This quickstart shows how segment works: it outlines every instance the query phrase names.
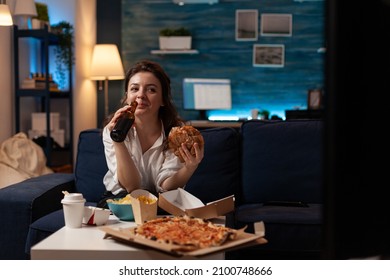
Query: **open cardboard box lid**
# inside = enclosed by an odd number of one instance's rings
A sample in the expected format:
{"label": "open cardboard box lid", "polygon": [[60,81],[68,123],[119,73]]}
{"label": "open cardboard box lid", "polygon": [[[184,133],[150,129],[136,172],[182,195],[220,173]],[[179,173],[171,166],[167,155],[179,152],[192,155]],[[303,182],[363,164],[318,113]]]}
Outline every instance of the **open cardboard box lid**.
{"label": "open cardboard box lid", "polygon": [[174,190],[165,192],[159,194],[158,206],[169,213],[176,216],[185,215],[200,218],[209,219],[224,215],[234,210],[234,195],[229,196],[222,199],[211,202],[205,205],[202,201],[188,192],[181,188]]}

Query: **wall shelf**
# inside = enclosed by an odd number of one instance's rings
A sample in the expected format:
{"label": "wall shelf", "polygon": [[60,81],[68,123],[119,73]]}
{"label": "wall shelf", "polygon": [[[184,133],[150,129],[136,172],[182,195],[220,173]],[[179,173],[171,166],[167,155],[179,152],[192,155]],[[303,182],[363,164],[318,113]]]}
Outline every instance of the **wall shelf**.
{"label": "wall shelf", "polygon": [[192,50],[153,50],[152,49],[151,54],[199,54],[199,51],[194,49],[190,49]]}

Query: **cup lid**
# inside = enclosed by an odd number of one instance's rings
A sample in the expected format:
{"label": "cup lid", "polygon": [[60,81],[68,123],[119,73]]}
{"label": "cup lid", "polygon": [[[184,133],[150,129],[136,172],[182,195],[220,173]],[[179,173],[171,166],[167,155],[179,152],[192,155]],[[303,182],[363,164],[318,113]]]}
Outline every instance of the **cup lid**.
{"label": "cup lid", "polygon": [[84,199],[82,194],[80,193],[69,193],[65,195],[61,202],[64,203],[74,203],[85,202],[85,199]]}

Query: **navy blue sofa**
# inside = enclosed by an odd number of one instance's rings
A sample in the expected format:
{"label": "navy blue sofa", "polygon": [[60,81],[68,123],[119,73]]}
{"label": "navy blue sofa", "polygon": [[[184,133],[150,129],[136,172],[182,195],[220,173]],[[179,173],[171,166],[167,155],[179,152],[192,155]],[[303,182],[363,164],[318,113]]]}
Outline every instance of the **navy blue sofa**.
{"label": "navy blue sofa", "polygon": [[[253,222],[265,221],[268,244],[230,252],[226,258],[266,258],[275,252],[304,253],[318,253],[320,249],[321,234],[322,172],[321,164],[322,158],[322,120],[292,120],[290,121],[246,121],[240,130],[229,128],[215,128],[200,130],[205,140],[205,155],[204,159],[186,186],[186,190],[199,198],[205,203],[234,194],[236,199],[236,210],[227,215],[227,225],[238,228],[247,225],[247,231],[253,231]],[[89,205],[96,205],[105,189],[102,180],[107,169],[100,129],[91,129],[80,133],[74,174],[66,174],[56,173],[27,180],[0,190],[0,259],[29,259],[30,247],[50,235],[64,225],[61,201],[63,196],[62,191],[83,192]],[[290,202],[293,205],[266,205],[276,201]],[[302,207],[293,204],[300,201],[307,204]]]}

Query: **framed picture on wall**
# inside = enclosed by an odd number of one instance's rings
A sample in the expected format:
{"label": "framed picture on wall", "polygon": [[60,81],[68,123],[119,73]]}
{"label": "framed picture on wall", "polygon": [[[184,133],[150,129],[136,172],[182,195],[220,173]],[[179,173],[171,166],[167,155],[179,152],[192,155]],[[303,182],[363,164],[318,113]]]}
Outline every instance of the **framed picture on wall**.
{"label": "framed picture on wall", "polygon": [[261,36],[292,36],[292,14],[261,14],[260,33]]}
{"label": "framed picture on wall", "polygon": [[308,95],[307,106],[309,110],[316,110],[321,108],[322,106],[322,90],[320,89],[312,89],[308,90]]}
{"label": "framed picture on wall", "polygon": [[243,10],[236,10],[236,41],[256,41],[258,38],[258,10],[245,9]]}
{"label": "framed picture on wall", "polygon": [[284,45],[280,44],[254,44],[253,47],[253,66],[258,67],[284,67]]}

